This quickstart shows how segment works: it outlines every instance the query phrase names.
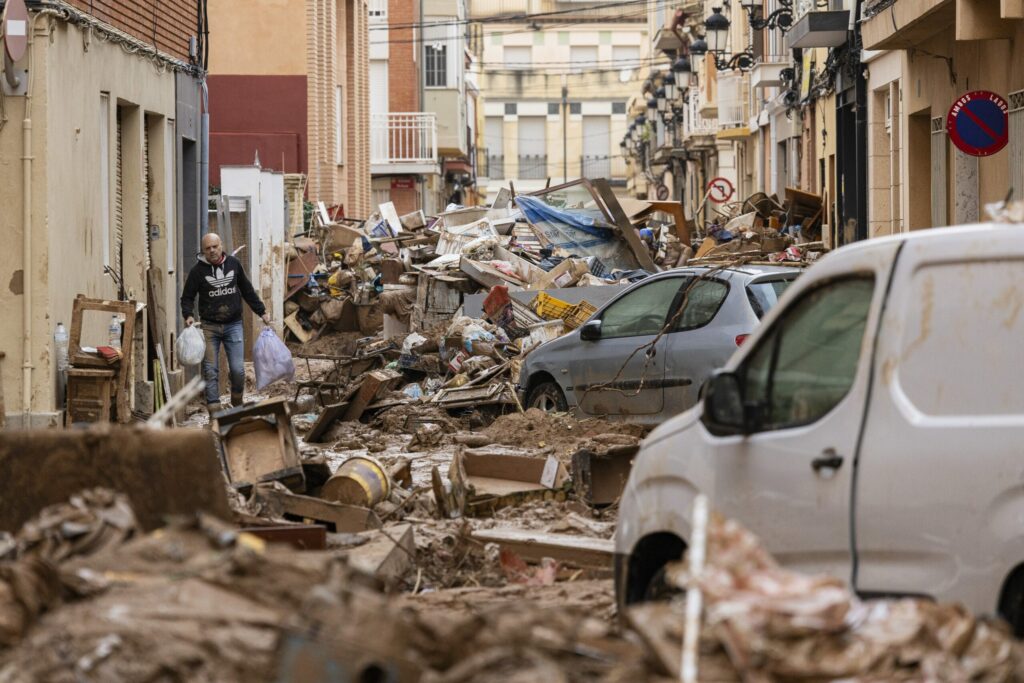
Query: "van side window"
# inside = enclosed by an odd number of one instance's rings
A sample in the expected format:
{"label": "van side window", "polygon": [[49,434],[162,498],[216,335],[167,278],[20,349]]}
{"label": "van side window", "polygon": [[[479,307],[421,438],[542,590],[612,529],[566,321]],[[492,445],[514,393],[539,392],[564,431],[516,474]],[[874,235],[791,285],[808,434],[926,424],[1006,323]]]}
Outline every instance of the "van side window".
{"label": "van side window", "polygon": [[874,289],[874,280],[870,277],[857,277],[835,281],[808,292],[775,323],[769,335],[761,339],[758,346],[746,360],[739,373],[744,385],[744,401],[754,410],[756,431],[768,431],[808,424],[820,419],[839,403],[852,386],[856,373]]}
{"label": "van side window", "polygon": [[678,277],[671,277],[656,280],[637,288],[611,304],[600,314],[601,322],[601,338],[606,339],[637,336],[657,335],[665,325],[669,310],[684,280]]}

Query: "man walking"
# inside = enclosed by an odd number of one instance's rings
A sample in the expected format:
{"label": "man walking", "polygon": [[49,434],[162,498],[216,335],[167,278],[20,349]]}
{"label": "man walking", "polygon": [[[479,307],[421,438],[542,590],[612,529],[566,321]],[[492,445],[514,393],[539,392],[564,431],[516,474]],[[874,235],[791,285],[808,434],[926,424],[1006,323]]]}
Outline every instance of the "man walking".
{"label": "man walking", "polygon": [[206,341],[206,354],[202,364],[207,407],[211,415],[222,409],[219,394],[219,363],[220,345],[224,346],[228,360],[231,390],[231,404],[235,407],[243,405],[244,367],[242,300],[269,326],[271,318],[247,277],[239,260],[224,252],[219,235],[209,233],[201,239],[202,253],[188,275],[180,301],[182,313],[186,326],[194,324],[193,314],[195,298],[199,296],[198,316],[202,323]]}

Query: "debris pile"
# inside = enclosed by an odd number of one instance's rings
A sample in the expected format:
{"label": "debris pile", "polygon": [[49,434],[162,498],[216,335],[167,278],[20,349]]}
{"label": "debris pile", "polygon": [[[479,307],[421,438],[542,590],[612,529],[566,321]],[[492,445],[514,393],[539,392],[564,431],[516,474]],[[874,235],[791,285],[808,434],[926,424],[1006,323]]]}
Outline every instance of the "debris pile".
{"label": "debris pile", "polygon": [[820,196],[787,187],[784,201],[759,191],[742,202],[725,206],[704,229],[705,237],[692,243],[693,253],[687,265],[700,265],[720,262],[724,259],[743,258],[750,262],[794,264],[809,264],[822,256],[826,250],[822,241],[823,201]]}
{"label": "debris pile", "polygon": [[[491,569],[477,584],[387,596],[365,568],[367,552],[384,534],[400,540],[402,524],[370,534],[331,533],[324,549],[297,551],[295,544],[262,528],[241,528],[205,514],[177,520],[146,534],[130,524],[133,514],[127,499],[107,490],[90,490],[45,510],[19,530],[0,561],[0,681],[157,680],[326,681],[330,680],[461,681],[634,681],[679,680],[684,643],[684,598],[628,607],[620,621],[615,618],[610,580],[567,571],[556,553],[548,553],[544,533],[533,540],[479,529],[470,541],[487,540],[481,566]],[[695,680],[1019,680],[1024,671],[1024,651],[1002,625],[967,615],[960,607],[908,600],[860,602],[836,580],[781,570],[754,536],[734,522],[713,518],[707,530],[707,564],[699,571],[674,565],[667,579],[703,596],[705,608],[698,621]],[[540,561],[529,562],[513,548],[534,548]],[[81,543],[92,536],[107,539],[99,546]],[[594,543],[585,536],[575,536],[581,548]],[[431,558],[410,550],[428,568]]]}

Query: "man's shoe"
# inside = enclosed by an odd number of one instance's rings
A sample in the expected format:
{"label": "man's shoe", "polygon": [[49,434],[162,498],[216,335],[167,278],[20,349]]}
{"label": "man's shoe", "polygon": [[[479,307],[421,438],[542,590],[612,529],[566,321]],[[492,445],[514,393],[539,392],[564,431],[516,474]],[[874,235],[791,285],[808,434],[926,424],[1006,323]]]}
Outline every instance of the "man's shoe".
{"label": "man's shoe", "polygon": [[207,410],[210,417],[212,418],[214,414],[222,411],[223,407],[221,403],[217,402],[207,404]]}
{"label": "man's shoe", "polygon": [[231,405],[236,408],[244,405],[244,397],[242,393],[231,393]]}

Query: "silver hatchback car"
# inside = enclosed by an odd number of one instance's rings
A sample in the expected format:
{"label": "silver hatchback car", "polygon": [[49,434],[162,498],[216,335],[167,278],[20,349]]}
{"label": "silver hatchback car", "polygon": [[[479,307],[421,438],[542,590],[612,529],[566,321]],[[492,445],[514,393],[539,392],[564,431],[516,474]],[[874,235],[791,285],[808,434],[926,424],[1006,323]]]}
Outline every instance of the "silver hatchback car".
{"label": "silver hatchback car", "polygon": [[550,411],[574,410],[586,416],[603,416],[654,425],[695,405],[701,384],[728,359],[802,270],[790,266],[745,265],[733,267],[685,267],[660,273],[643,280],[612,299],[579,328],[532,351],[523,362],[517,388],[525,406]]}

